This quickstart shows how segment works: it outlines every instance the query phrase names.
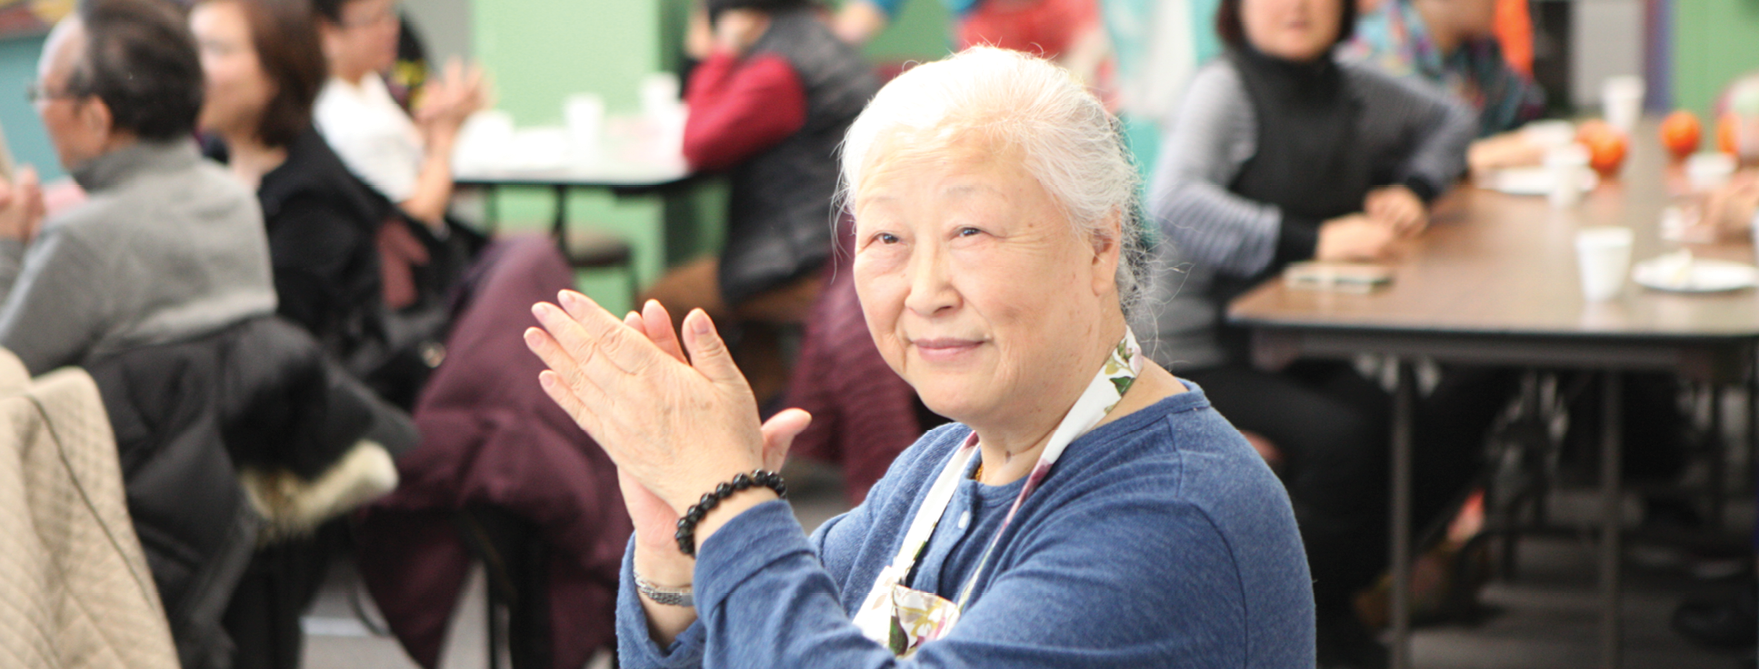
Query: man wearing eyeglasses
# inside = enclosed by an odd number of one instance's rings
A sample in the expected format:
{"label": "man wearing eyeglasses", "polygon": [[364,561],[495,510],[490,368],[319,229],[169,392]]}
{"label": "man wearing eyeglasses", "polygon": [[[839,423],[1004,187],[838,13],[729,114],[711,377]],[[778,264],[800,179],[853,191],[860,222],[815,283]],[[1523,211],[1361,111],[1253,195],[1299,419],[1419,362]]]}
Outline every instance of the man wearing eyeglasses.
{"label": "man wearing eyeglasses", "polygon": [[170,4],[148,0],[86,0],[48,36],[39,64],[39,79],[27,90],[64,167],[89,196],[84,203],[45,219],[42,193],[33,170],[23,167],[12,181],[0,180],[0,344],[19,356],[33,376],[64,365],[84,363],[135,347],[179,340],[217,330],[250,317],[274,313],[276,301],[261,214],[254,195],[217,165],[202,160],[192,136],[203,95],[203,76],[193,39]]}

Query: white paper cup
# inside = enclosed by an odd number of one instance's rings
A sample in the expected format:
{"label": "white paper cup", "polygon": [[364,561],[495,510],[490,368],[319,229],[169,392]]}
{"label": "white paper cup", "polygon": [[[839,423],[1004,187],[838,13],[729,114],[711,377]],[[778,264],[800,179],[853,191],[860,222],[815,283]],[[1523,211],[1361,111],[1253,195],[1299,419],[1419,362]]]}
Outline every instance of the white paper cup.
{"label": "white paper cup", "polygon": [[1582,194],[1582,185],[1587,177],[1590,158],[1587,149],[1575,143],[1548,150],[1545,159],[1545,164],[1552,180],[1548,198],[1553,207],[1566,208],[1574,206],[1580,201]]}
{"label": "white paper cup", "polygon": [[1607,122],[1629,135],[1633,132],[1640,117],[1645,93],[1645,83],[1642,77],[1631,75],[1610,77],[1603,81],[1602,94],[1603,114]]}
{"label": "white paper cup", "polygon": [[590,93],[580,93],[567,96],[564,101],[564,118],[570,140],[577,157],[589,161],[597,157],[600,151],[605,114],[605,103],[601,95]]}
{"label": "white paper cup", "polygon": [[1585,300],[1592,302],[1604,302],[1618,295],[1624,285],[1630,262],[1633,233],[1631,229],[1620,227],[1591,227],[1578,230],[1576,238],[1577,255],[1582,289]]}

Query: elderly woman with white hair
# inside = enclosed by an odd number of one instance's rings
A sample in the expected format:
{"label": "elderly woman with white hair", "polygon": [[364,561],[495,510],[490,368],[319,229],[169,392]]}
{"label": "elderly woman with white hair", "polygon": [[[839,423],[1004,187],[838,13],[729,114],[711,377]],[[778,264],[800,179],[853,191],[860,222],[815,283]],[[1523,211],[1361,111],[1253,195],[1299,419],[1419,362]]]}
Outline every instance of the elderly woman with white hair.
{"label": "elderly woman with white hair", "polygon": [[527,331],[527,343],[551,367],[538,380],[617,461],[636,532],[625,559],[618,613],[620,665],[629,668],[714,666],[763,667],[999,666],[1072,668],[1177,666],[1312,667],[1315,625],[1309,577],[1289,502],[1273,474],[1195,386],[1177,379],[1143,355],[1124,318],[1143,270],[1137,245],[1136,174],[1104,107],[1055,65],[1015,52],[979,48],[908,71],[883,89],[849,130],[841,168],[857,236],[853,273],[868,325],[882,354],[932,409],[958,422],[929,432],[899,458],[861,506],[804,535],[773,470],[809,416],[791,409],[760,426],[753,397],[707,315],[695,310],[684,319],[682,346],[657,302],[620,321],[574,292],[533,308],[544,328]]}

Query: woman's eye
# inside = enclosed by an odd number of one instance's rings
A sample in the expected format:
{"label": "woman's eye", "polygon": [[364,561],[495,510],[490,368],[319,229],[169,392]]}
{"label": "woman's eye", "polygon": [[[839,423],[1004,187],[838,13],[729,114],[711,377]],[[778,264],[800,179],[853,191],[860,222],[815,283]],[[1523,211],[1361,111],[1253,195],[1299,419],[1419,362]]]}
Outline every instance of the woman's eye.
{"label": "woman's eye", "polygon": [[877,233],[874,238],[875,241],[882,244],[894,244],[900,241],[896,235],[889,233]]}
{"label": "woman's eye", "polygon": [[982,231],[973,227],[963,227],[956,232],[957,236],[964,237],[974,236],[981,233]]}

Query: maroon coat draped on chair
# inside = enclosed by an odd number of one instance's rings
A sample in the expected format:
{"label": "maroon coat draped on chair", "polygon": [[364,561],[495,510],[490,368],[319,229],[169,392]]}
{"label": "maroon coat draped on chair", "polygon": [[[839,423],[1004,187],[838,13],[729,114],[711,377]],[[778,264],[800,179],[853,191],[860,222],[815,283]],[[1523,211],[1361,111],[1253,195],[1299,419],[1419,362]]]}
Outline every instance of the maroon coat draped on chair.
{"label": "maroon coat draped on chair", "polygon": [[554,667],[579,667],[614,640],[613,612],[621,558],[632,529],[618,488],[615,467],[598,446],[542,391],[536,379],[543,366],[522,341],[525,327],[538,325],[529,308],[538,301],[554,301],[560,289],[573,287],[573,272],[547,238],[533,237],[500,241],[485,251],[467,281],[468,298],[447,339],[447,358],[426,384],[413,414],[423,442],[397,461],[402,481],[396,492],[360,513],[358,561],[367,586],[409,655],[425,667],[435,666],[472,558],[457,530],[457,514],[467,506],[490,505],[534,525],[549,549],[548,598]]}

